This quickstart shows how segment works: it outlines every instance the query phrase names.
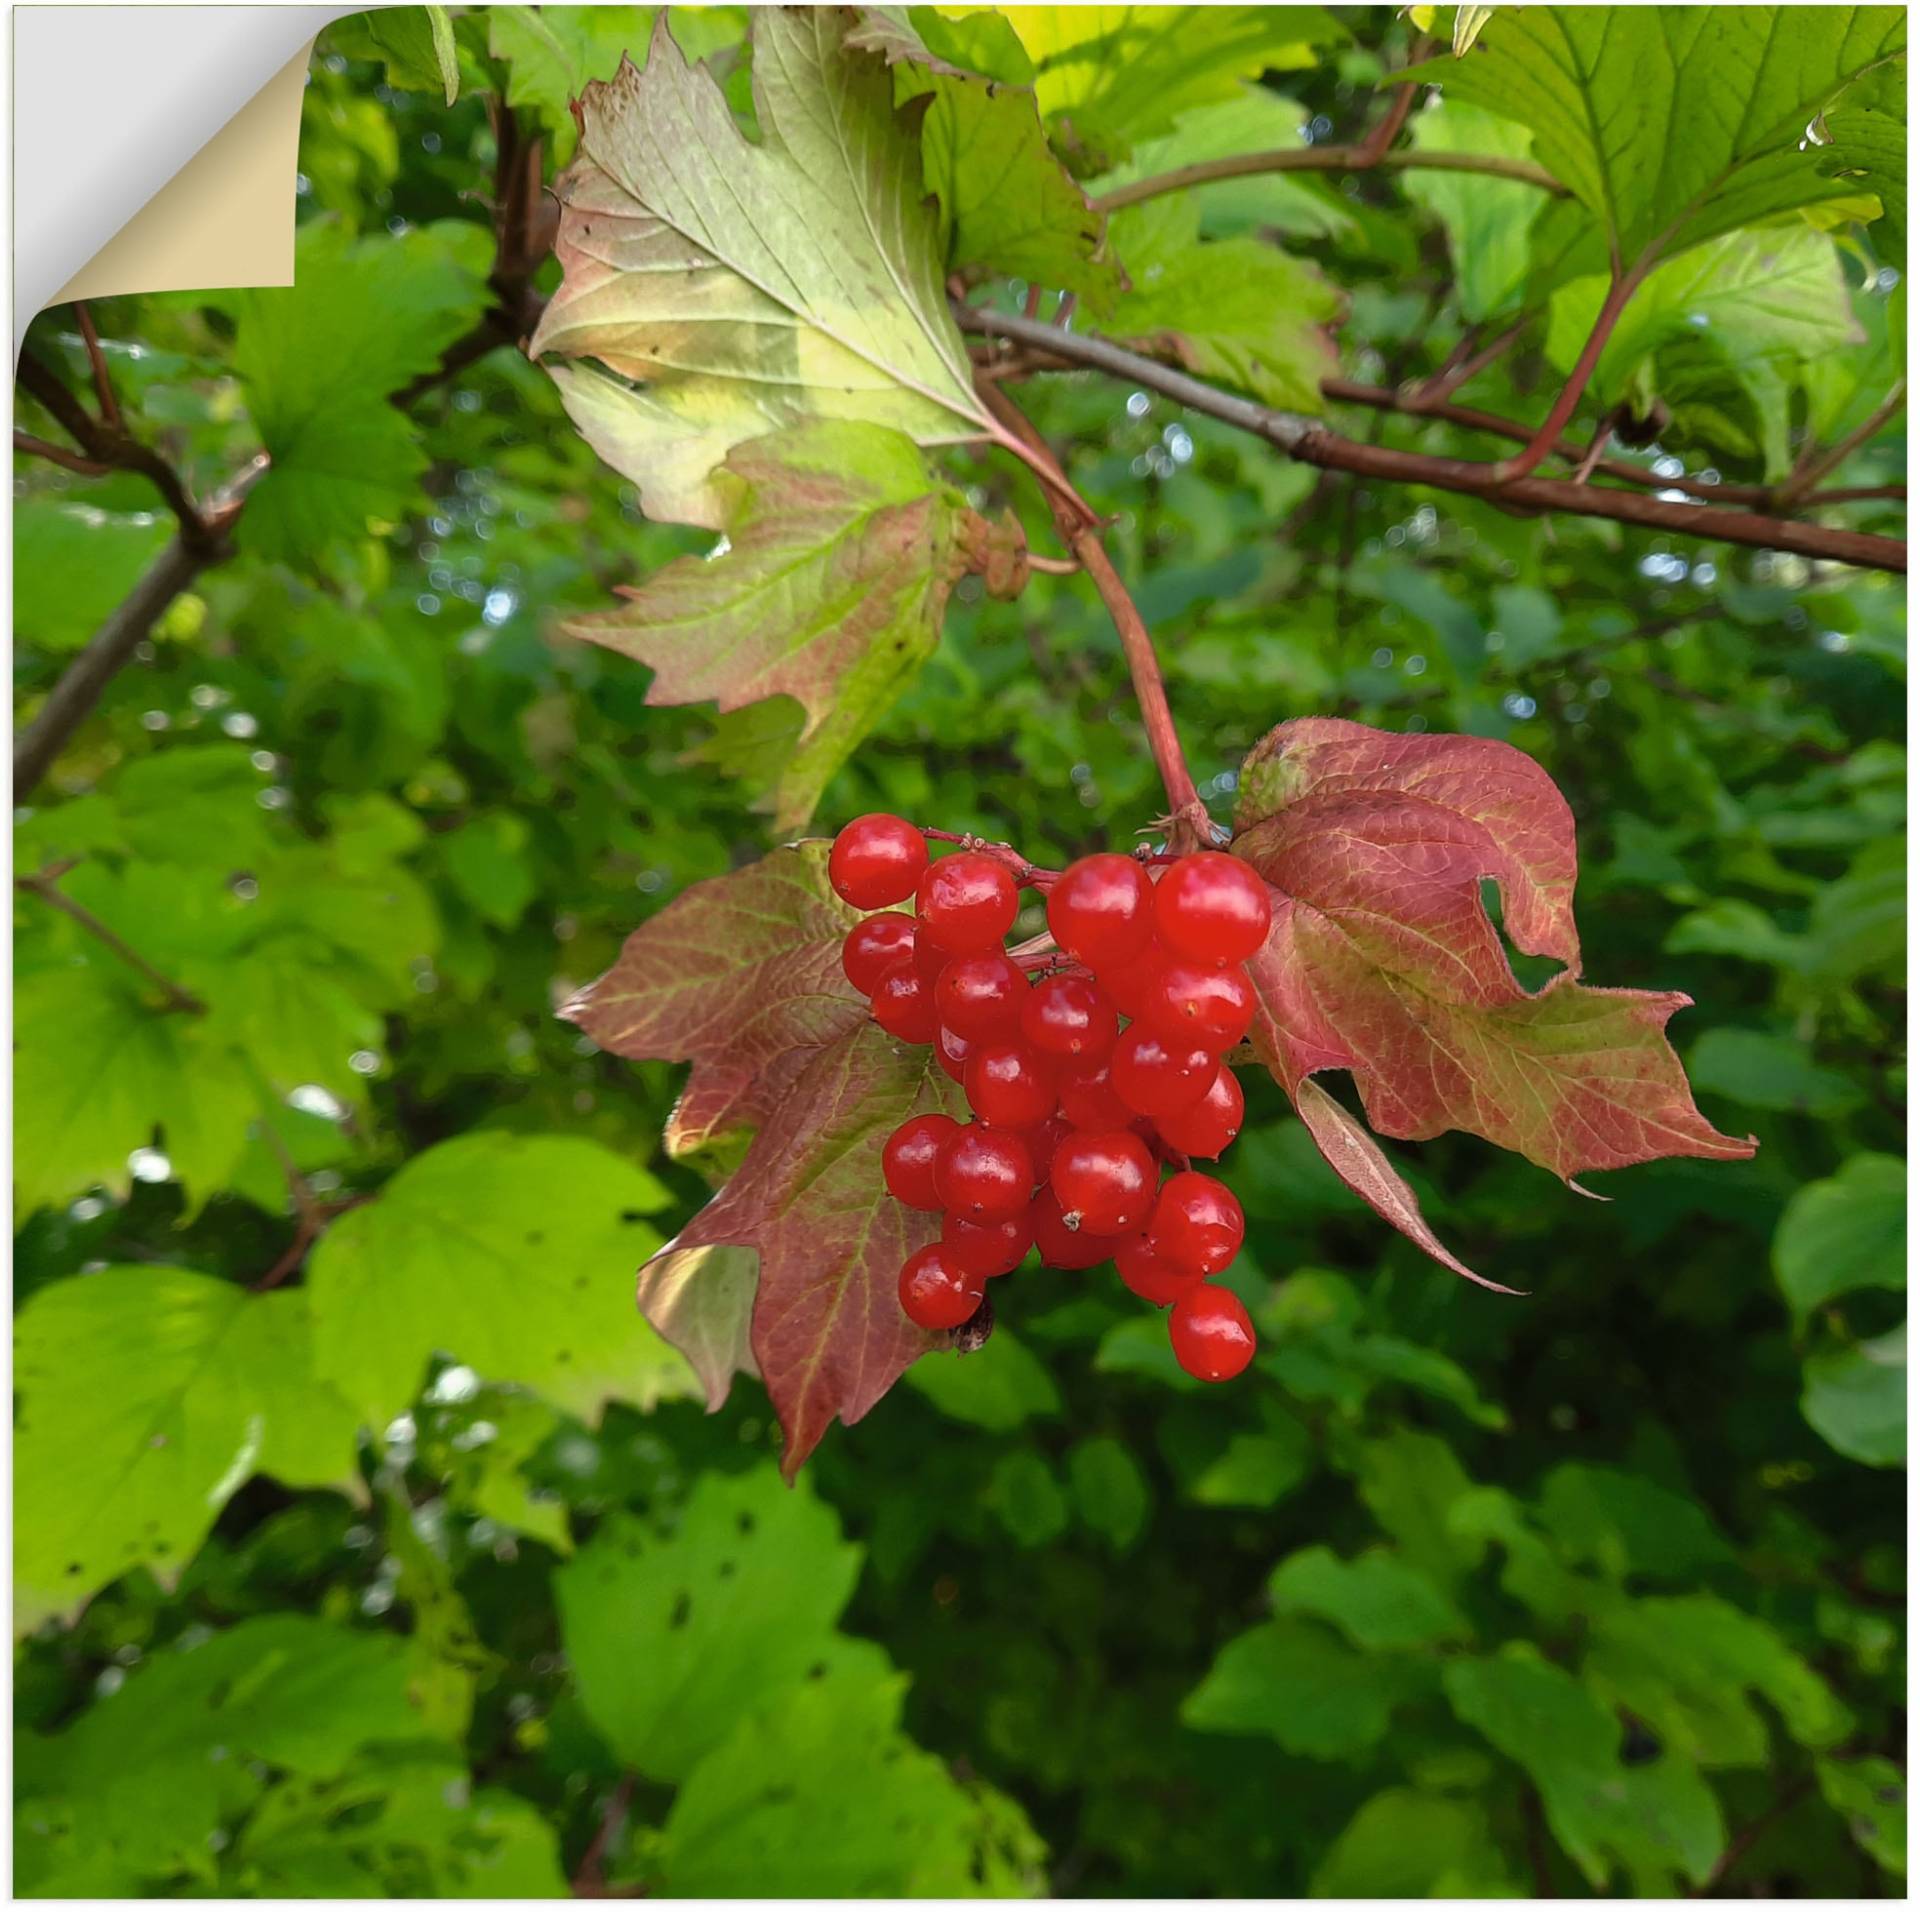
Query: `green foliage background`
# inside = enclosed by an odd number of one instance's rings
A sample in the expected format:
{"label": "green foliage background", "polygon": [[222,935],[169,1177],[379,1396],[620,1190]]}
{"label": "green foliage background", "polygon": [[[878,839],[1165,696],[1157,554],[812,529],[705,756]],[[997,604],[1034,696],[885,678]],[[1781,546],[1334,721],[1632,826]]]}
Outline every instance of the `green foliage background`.
{"label": "green foliage background", "polygon": [[[1603,1206],[1465,1137],[1397,1151],[1440,1234],[1524,1301],[1453,1282],[1344,1193],[1267,1083],[1226,1166],[1252,1223],[1233,1281],[1260,1321],[1263,1355],[1243,1384],[1204,1391],[1173,1368],[1160,1323],[1109,1280],[1029,1273],[1000,1285],[998,1333],[976,1357],[935,1356],[782,1489],[764,1399],[746,1383],[715,1417],[629,1304],[631,1270],[701,1205],[708,1183],[658,1149],[676,1071],[604,1057],[553,1012],[651,911],[766,847],[765,795],[795,708],[648,710],[646,669],[550,633],[709,535],[653,525],[571,429],[545,373],[497,349],[403,412],[387,402],[480,318],[489,263],[490,87],[566,145],[565,96],[645,26],[634,9],[459,17],[462,98],[444,105],[430,24],[345,22],[320,42],[303,115],[299,291],[122,298],[96,310],[128,417],[209,489],[264,443],[276,463],[243,514],[239,554],[177,600],[17,822],[17,871],[78,859],[60,885],[208,1011],[164,1014],[148,981],[35,894],[16,897],[16,1886],[26,1894],[554,1894],[575,1879],[675,1893],[1450,1894],[1898,1893],[1904,1870],[1904,603],[1896,579],[1328,477],[1109,381],[1043,377],[1021,394],[1096,506],[1156,635],[1194,772],[1214,799],[1270,724],[1305,712],[1508,738],[1550,770],[1579,817],[1590,975],[1696,997],[1673,1028],[1709,1117],[1762,1143],[1750,1164],[1661,1163],[1598,1179]],[[1010,839],[1043,862],[1133,838],[1159,800],[1111,627],[1080,582],[1037,576],[1016,604],[961,584],[938,651],[824,795],[822,826],[873,807]],[[1300,177],[1223,185],[1201,200],[1208,235],[1260,243],[1276,221],[1345,295],[1344,370],[1384,385],[1435,372],[1471,323],[1519,310],[1531,206],[1499,181]],[[1758,478],[1786,433],[1841,437],[1884,393],[1903,326],[1883,231],[1799,229],[1819,268],[1768,308],[1801,329],[1723,361],[1657,318],[1605,393],[1662,392],[1689,463]],[[169,535],[150,486],[18,461],[15,502],[17,690],[29,711]],[[1319,54],[1234,109],[1260,124],[1356,138],[1411,29],[1384,9],[1346,9]],[[1466,393],[1485,410],[1536,418],[1555,387],[1561,311]],[[675,14],[674,32],[742,98],[744,9]],[[1046,520],[1026,481],[961,457],[976,503]],[[84,388],[72,311],[54,310],[30,343]],[[1897,424],[1844,467],[1856,485],[1904,475]],[[1396,419],[1382,440],[1444,450],[1446,428]],[[293,1179],[320,1232],[301,1261]]]}

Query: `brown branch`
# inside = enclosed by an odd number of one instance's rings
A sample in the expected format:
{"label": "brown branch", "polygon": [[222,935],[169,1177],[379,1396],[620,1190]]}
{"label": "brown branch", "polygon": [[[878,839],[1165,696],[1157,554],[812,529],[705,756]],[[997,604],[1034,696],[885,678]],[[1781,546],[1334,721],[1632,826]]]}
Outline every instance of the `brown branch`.
{"label": "brown branch", "polygon": [[1365,144],[1279,149],[1202,161],[1124,185],[1092,201],[1095,211],[1109,214],[1130,205],[1174,191],[1227,179],[1295,171],[1324,172],[1371,170],[1430,170],[1477,174],[1519,181],[1556,196],[1564,196],[1566,188],[1548,172],[1527,162],[1488,155],[1405,150],[1368,158]]}
{"label": "brown branch", "polygon": [[16,890],[36,896],[69,918],[162,992],[161,1011],[203,1015],[208,1007],[200,997],[171,980],[96,916],[58,887],[59,878],[74,866],[71,860],[13,879]]}
{"label": "brown branch", "polygon": [[1413,395],[1419,409],[1433,409],[1505,355],[1523,337],[1531,322],[1531,315],[1523,315],[1492,341],[1471,355],[1452,360],[1433,377],[1418,387]]}
{"label": "brown branch", "polygon": [[1840,466],[1853,452],[1872,438],[1904,406],[1906,380],[1902,377],[1896,379],[1886,398],[1856,430],[1846,435],[1829,451],[1810,460],[1779,488],[1773,501],[1778,508],[1791,509],[1801,503],[1820,479]]}
{"label": "brown branch", "polygon": [[1904,574],[1907,567],[1906,545],[1897,539],[1703,504],[1680,503],[1620,490],[1535,477],[1505,481],[1495,465],[1359,444],[1330,431],[1318,420],[1271,409],[1225,392],[1103,339],[966,306],[955,310],[961,329],[983,335],[1001,335],[1072,363],[1130,381],[1257,436],[1302,463],[1468,495],[1514,512],[1563,512]]}
{"label": "brown branch", "polygon": [[109,474],[114,468],[39,438],[17,428],[13,434],[13,447],[19,454],[43,458],[64,468],[86,476],[103,476]]}
{"label": "brown branch", "polygon": [[[1152,638],[1101,542],[1099,522],[1079,498],[1061,472],[1060,487],[1049,486],[1046,494],[1060,536],[1096,586],[1120,639],[1149,743],[1171,807],[1171,830],[1176,837],[1211,846],[1215,831],[1184,758]],[[993,382],[977,381],[979,395],[1010,435],[1028,447],[1030,465],[1060,473],[1059,464],[1033,425]]]}
{"label": "brown branch", "polygon": [[1813,1790],[1815,1782],[1811,1775],[1801,1775],[1784,1788],[1775,1799],[1732,1837],[1705,1882],[1688,1896],[1701,1897],[1710,1895],[1729,1875],[1770,1827],[1794,1808]]}
{"label": "brown branch", "polygon": [[1582,456],[1573,473],[1572,482],[1576,484],[1585,484],[1592,474],[1613,434],[1613,420],[1611,415],[1598,426],[1587,451]]}
{"label": "brown branch", "polygon": [[606,1856],[629,1810],[635,1789],[635,1778],[629,1774],[622,1777],[605,1804],[599,1825],[584,1852],[571,1881],[571,1892],[574,1897],[633,1896],[630,1891],[609,1887],[605,1875]]}
{"label": "brown branch", "polygon": [[109,428],[117,432],[124,430],[123,420],[99,338],[86,301],[77,301],[73,307],[90,364],[101,414]]}

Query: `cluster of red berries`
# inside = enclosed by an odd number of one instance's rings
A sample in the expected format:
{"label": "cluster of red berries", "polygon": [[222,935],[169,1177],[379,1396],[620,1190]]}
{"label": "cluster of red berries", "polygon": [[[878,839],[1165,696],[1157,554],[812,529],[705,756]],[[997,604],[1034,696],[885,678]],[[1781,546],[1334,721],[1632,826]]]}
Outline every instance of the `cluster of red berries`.
{"label": "cluster of red berries", "polygon": [[[1243,965],[1264,943],[1271,915],[1267,886],[1245,862],[1217,852],[1191,853],[1154,867],[1120,853],[1086,856],[1056,875],[971,846],[934,862],[922,831],[894,815],[870,814],[851,821],[833,842],[828,875],[838,896],[869,914],[846,935],[842,966],[884,1030],[905,1041],[932,1044],[941,1067],[963,1086],[973,1118],[963,1124],[941,1113],[910,1117],[885,1143],[882,1169],[889,1191],[907,1206],[944,1215],[941,1239],[910,1257],[899,1275],[902,1309],[927,1331],[963,1328],[981,1308],[987,1280],[1010,1273],[1033,1247],[1051,1268],[1086,1269],[1111,1258],[1130,1290],[1170,1312],[1170,1341],[1181,1367],[1201,1380],[1222,1381],[1244,1370],[1256,1348],[1248,1312],[1232,1291],[1209,1283],[1237,1254],[1246,1227],[1240,1204],[1223,1182],[1188,1167],[1189,1158],[1217,1159],[1240,1129],[1245,1103],[1234,1072],[1220,1058],[1248,1032],[1256,1001]],[[1054,952],[1023,957],[1006,949],[1023,884],[1043,891]],[[890,907],[913,899],[914,915]]]}

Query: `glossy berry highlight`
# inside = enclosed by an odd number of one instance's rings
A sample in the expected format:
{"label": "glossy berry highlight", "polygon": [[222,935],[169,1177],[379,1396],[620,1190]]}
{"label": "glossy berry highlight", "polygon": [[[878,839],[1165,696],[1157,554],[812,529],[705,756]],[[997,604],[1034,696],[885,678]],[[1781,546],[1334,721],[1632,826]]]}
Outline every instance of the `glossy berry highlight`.
{"label": "glossy berry highlight", "polygon": [[872,813],[855,818],[837,834],[829,854],[828,879],[837,896],[857,909],[874,911],[911,898],[930,862],[925,837],[904,819],[887,813]]}
{"label": "glossy berry highlight", "polygon": [[1169,1320],[1169,1334],[1175,1358],[1186,1373],[1206,1382],[1222,1382],[1242,1373],[1252,1360],[1257,1346],[1252,1323],[1244,1304],[1229,1290],[1202,1282],[1186,1290],[1174,1301]]}

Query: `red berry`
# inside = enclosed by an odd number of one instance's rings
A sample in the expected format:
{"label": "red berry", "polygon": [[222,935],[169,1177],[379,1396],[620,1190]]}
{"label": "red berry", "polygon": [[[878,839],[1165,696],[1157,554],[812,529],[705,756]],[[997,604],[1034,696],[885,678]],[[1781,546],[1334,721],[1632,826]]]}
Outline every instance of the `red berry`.
{"label": "red berry", "polygon": [[1007,1130],[971,1123],[960,1126],[940,1153],[934,1176],[943,1207],[973,1219],[994,1218],[1017,1213],[1029,1202],[1034,1186],[1031,1158],[1024,1138]]}
{"label": "red berry", "polygon": [[998,1038],[977,1043],[967,1059],[963,1081],[969,1105],[982,1121],[1008,1128],[1026,1129],[1046,1120],[1054,1111],[1058,1100],[1054,1068],[1036,1051],[1018,1041]]}
{"label": "red berry", "polygon": [[1236,1136],[1244,1120],[1244,1096],[1233,1070],[1221,1063],[1205,1096],[1194,1107],[1158,1117],[1156,1124],[1160,1138],[1166,1145],[1188,1156],[1217,1159]]}
{"label": "red berry", "polygon": [[1011,1034],[1020,1026],[1023,1006],[1028,993],[1025,971],[1001,952],[956,957],[942,969],[936,988],[936,1000],[942,1024],[970,1040]]}
{"label": "red berry", "polygon": [[1189,1288],[1174,1302],[1169,1322],[1170,1339],[1177,1362],[1187,1373],[1205,1382],[1225,1381],[1241,1373],[1253,1358],[1256,1342],[1251,1320],[1243,1303],[1232,1291],[1202,1282]]}
{"label": "red berry", "polygon": [[1071,973],[1049,976],[1032,987],[1021,1006],[1020,1029],[1026,1040],[1044,1053],[1061,1058],[1103,1056],[1111,1047],[1119,1028],[1114,1006],[1091,977]]}
{"label": "red berry", "polygon": [[1139,1017],[1148,993],[1168,953],[1155,939],[1138,955],[1125,964],[1104,969],[1099,978],[1100,986],[1122,1015],[1132,1018]]}
{"label": "red berry", "polygon": [[936,1028],[933,1044],[936,1062],[957,1083],[964,1083],[965,1063],[975,1045],[944,1027]]}
{"label": "red berry", "polygon": [[1033,1225],[1029,1207],[1012,1216],[976,1221],[960,1215],[949,1215],[944,1222],[941,1239],[964,1271],[988,1279],[1004,1276],[1017,1267],[1033,1243]]}
{"label": "red berry", "polygon": [[1122,1280],[1132,1292],[1156,1306],[1168,1306],[1205,1278],[1194,1272],[1179,1268],[1161,1258],[1144,1235],[1131,1238],[1116,1252],[1115,1263]]}
{"label": "red berry", "polygon": [[1218,1067],[1217,1057],[1197,1044],[1164,1037],[1144,1023],[1134,1023],[1118,1037],[1110,1062],[1113,1089],[1132,1112],[1155,1118],[1195,1106],[1204,1096]]}
{"label": "red berry", "polygon": [[1220,852],[1199,852],[1180,858],[1161,880],[1154,894],[1154,911],[1159,937],[1171,951],[1198,961],[1216,964],[1243,962],[1252,957],[1264,944],[1271,919],[1271,901],[1267,883],[1243,860]]}
{"label": "red berry", "polygon": [[1152,1154],[1140,1137],[1125,1128],[1100,1132],[1074,1132],[1061,1143],[1051,1166],[1050,1182],[1068,1221],[1102,1235],[1125,1235],[1144,1226],[1157,1182],[1157,1170]]}
{"label": "red berry", "polygon": [[1059,1073],[1058,1090],[1061,1110],[1074,1129],[1107,1130],[1127,1126],[1136,1112],[1116,1094],[1111,1075],[1110,1056],[1094,1060],[1083,1059],[1066,1064]]}
{"label": "red berry", "polygon": [[1047,925],[1060,947],[1098,971],[1127,963],[1145,948],[1153,933],[1153,887],[1143,867],[1131,858],[1115,853],[1101,853],[1076,860],[1055,882],[1047,900]]}
{"label": "red berry", "polygon": [[1058,1198],[1050,1188],[1040,1190],[1032,1205],[1035,1246],[1044,1265],[1055,1269],[1066,1270],[1090,1268],[1113,1256],[1122,1238],[1098,1235],[1089,1230],[1077,1230],[1067,1226]]}
{"label": "red berry", "polygon": [[1061,1141],[1072,1132],[1071,1125],[1060,1116],[1051,1116],[1047,1120],[1024,1131],[1037,1183],[1044,1184],[1049,1178],[1052,1162]]}
{"label": "red berry", "polygon": [[932,989],[908,962],[896,962],[882,977],[871,998],[871,1012],[875,1021],[896,1038],[913,1043],[931,1043],[936,1032],[937,1022]]}
{"label": "red berry", "polygon": [[942,944],[959,956],[998,949],[1012,925],[1018,908],[1018,888],[1008,868],[996,858],[973,852],[960,852],[931,865],[918,882],[916,912]]}
{"label": "red berry", "polygon": [[945,967],[955,959],[955,952],[939,941],[924,920],[916,923],[915,940],[912,955],[913,966],[930,989],[934,988]]}
{"label": "red berry", "polygon": [[1211,1276],[1226,1268],[1238,1252],[1245,1235],[1245,1220],[1240,1204],[1227,1187],[1213,1176],[1190,1170],[1174,1174],[1159,1191],[1147,1233],[1155,1252],[1173,1265]]}
{"label": "red berry", "polygon": [[848,932],[842,947],[842,968],[848,979],[862,995],[871,996],[887,970],[896,963],[910,959],[914,945],[914,920],[900,912],[884,912],[863,919]]}
{"label": "red berry", "polygon": [[951,1117],[937,1112],[911,1117],[894,1130],[882,1149],[883,1178],[890,1193],[906,1206],[925,1211],[938,1211],[943,1205],[936,1181],[936,1166],[942,1151],[961,1126]]}
{"label": "red berry", "polygon": [[1161,963],[1147,990],[1140,1013],[1141,1019],[1167,1037],[1193,1043],[1220,1054],[1242,1039],[1250,1027],[1255,1008],[1255,992],[1243,968],[1236,965],[1217,967],[1182,957],[1170,957]]}
{"label": "red berry", "polygon": [[836,894],[858,909],[871,910],[902,902],[914,894],[916,885],[929,864],[926,842],[921,832],[903,819],[887,813],[872,813],[855,818],[836,836],[829,855],[829,879]]}
{"label": "red berry", "polygon": [[984,1278],[963,1268],[949,1247],[937,1242],[919,1250],[903,1265],[899,1280],[899,1296],[902,1309],[915,1325],[930,1332],[961,1327],[975,1313],[984,1297]]}

